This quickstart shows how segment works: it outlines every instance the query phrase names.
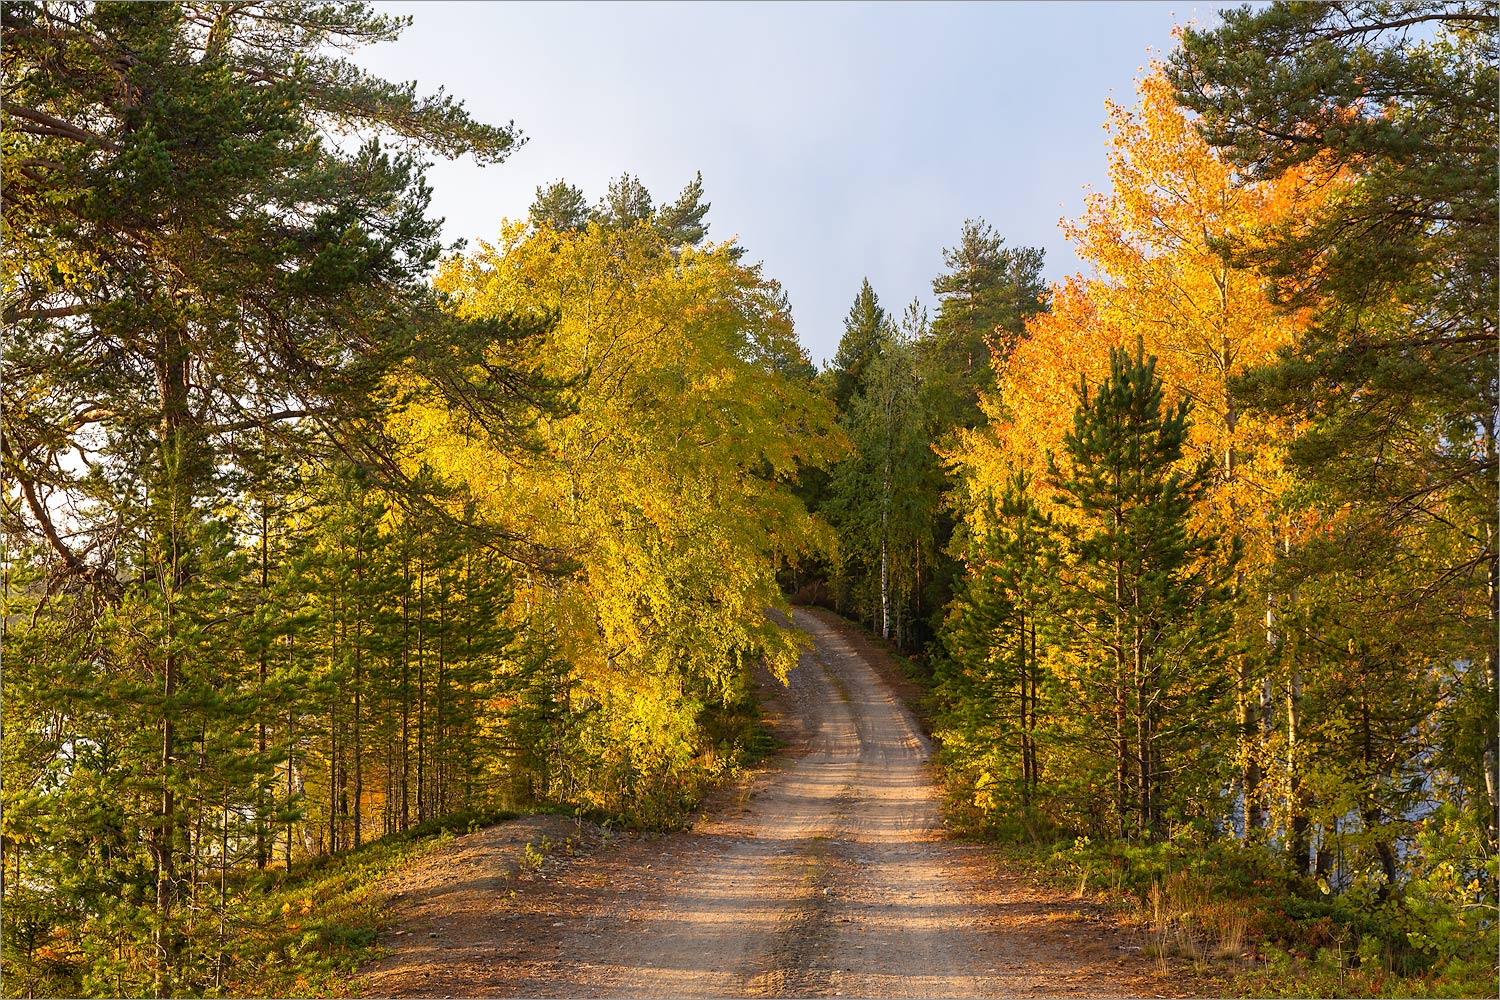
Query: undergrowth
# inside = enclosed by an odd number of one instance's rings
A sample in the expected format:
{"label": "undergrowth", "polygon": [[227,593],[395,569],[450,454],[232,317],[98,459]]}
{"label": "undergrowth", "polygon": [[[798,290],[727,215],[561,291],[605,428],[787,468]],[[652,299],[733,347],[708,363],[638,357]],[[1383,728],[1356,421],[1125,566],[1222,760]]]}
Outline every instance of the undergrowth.
{"label": "undergrowth", "polygon": [[[521,815],[512,811],[484,810],[454,814],[419,824],[404,833],[381,838],[356,849],[294,863],[292,867],[236,873],[222,886],[229,903],[216,933],[206,929],[184,945],[195,950],[182,956],[203,972],[195,982],[182,986],[192,996],[316,996],[345,995],[351,975],[362,963],[375,956],[377,936],[386,915],[377,886],[386,874],[464,833]],[[5,996],[59,997],[132,994],[131,983],[138,982],[151,971],[126,966],[123,959],[111,963],[84,950],[84,942],[55,931],[30,950],[16,945],[7,955],[4,978]],[[18,919],[7,907],[7,930]]]}
{"label": "undergrowth", "polygon": [[[1076,896],[1108,904],[1147,933],[1146,953],[1165,974],[1173,963],[1187,963],[1196,973],[1221,982],[1226,995],[1281,997],[1493,997],[1497,991],[1497,943],[1493,901],[1484,901],[1476,883],[1448,886],[1439,878],[1413,879],[1384,896],[1357,886],[1343,893],[1327,892],[1327,886],[1294,871],[1279,852],[1232,842],[1131,844],[1076,838],[1051,843],[1012,841],[996,845],[1006,861]],[[1488,861],[1493,886],[1494,858]]]}
{"label": "undergrowth", "polygon": [[224,995],[320,997],[345,994],[350,976],[377,953],[376,940],[386,913],[376,886],[389,872],[451,841],[454,836],[520,816],[514,811],[494,810],[459,814],[423,822],[404,833],[380,839],[358,849],[318,858],[291,868],[257,876],[262,899],[257,917],[240,929],[234,945],[232,966],[222,991]]}

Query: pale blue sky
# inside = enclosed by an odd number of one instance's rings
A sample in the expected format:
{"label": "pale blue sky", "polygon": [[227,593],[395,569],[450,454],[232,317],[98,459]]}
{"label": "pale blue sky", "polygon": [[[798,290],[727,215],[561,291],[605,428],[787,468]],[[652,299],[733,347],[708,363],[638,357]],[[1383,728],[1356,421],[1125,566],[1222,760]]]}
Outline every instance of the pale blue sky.
{"label": "pale blue sky", "polygon": [[1081,211],[1085,186],[1105,186],[1105,98],[1133,102],[1134,82],[1152,58],[1171,51],[1174,23],[1213,18],[1207,3],[797,4],[523,4],[430,2],[378,4],[382,10],[410,14],[415,21],[398,43],[362,50],[358,61],[386,78],[416,81],[424,93],[443,85],[482,120],[515,122],[530,140],[504,164],[481,169],[469,161],[436,163],[428,175],[448,239],[492,238],[504,217],[523,217],[538,185],[565,177],[596,201],[611,178],[630,170],[662,201],[703,171],[713,240],[738,234],[749,255],[787,287],[801,340],[816,362],[833,355],[850,302],[866,275],[892,313],[916,296],[932,307],[931,280],[942,270],[941,248],[955,244],[964,218],[982,215],[1012,244],[1045,247],[1049,279],[1080,268],[1056,223]]}

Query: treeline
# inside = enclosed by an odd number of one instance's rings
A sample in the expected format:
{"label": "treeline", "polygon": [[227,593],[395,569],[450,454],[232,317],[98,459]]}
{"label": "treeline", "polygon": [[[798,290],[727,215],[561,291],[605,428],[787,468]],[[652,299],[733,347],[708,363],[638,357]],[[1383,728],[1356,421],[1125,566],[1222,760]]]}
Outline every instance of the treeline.
{"label": "treeline", "polygon": [[965,221],[958,245],[942,253],[947,270],[932,281],[940,306],[932,319],[918,300],[907,305],[899,318],[888,313],[867,279],[850,307],[836,355],[817,377],[817,386],[838,408],[839,422],[850,442],[851,454],[828,471],[809,470],[800,481],[801,496],[834,529],[839,542],[830,556],[801,563],[787,582],[803,596],[868,623],[872,630],[907,650],[923,649],[934,638],[960,570],[953,545],[957,526],[956,510],[944,497],[945,473],[936,449],[939,443],[982,423],[981,392],[995,380],[992,351],[1006,352],[1025,335],[1027,319],[1045,310],[1051,294],[1042,278],[1043,252],[1038,248],[1008,247],[991,225],[981,219]]}
{"label": "treeline", "polygon": [[[862,290],[826,382],[858,453],[804,489],[840,534],[827,596],[931,664],[953,817],[969,828],[1034,842],[1087,838],[1135,846],[1155,858],[1223,850],[1309,900],[1333,900],[1363,958],[1401,970],[1494,969],[1497,814],[1497,474],[1497,12],[1492,4],[1420,3],[1366,6],[1285,4],[1225,14],[1222,28],[1183,31],[1181,48],[1141,82],[1136,107],[1108,107],[1110,185],[1065,230],[1093,271],[1037,291],[1020,256],[999,261],[999,243],[971,225],[935,287],[942,304],[930,329],[915,308],[893,325]],[[972,286],[981,274],[1010,308],[984,315]],[[975,352],[943,346],[976,313]]]}
{"label": "treeline", "polygon": [[594,210],[565,182],[540,191],[530,221],[505,226],[495,246],[445,261],[421,172],[430,153],[499,163],[523,140],[516,129],[475,123],[456,102],[369,77],[335,51],[397,37],[405,22],[353,4],[191,4],[7,3],[3,15],[5,223],[3,924],[6,995],[231,994],[255,967],[298,965],[322,946],[315,930],[271,952],[259,928],[291,917],[263,910],[266,886],[306,862],[445,817],[558,804],[650,825],[670,824],[741,756],[749,725],[748,670],[760,661],[783,673],[796,660],[795,640],[772,622],[778,562],[827,542],[789,486],[805,466],[826,465],[842,446],[829,405],[817,397],[781,291],[730,244],[709,244],[701,178],[659,206],[635,177],[621,177]]}

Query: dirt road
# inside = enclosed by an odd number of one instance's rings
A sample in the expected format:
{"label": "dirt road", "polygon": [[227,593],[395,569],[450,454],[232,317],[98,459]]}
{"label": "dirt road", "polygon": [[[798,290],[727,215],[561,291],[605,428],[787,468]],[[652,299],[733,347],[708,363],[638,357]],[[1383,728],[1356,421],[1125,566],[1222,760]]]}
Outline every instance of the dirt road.
{"label": "dirt road", "polygon": [[[688,832],[652,839],[633,836],[603,846],[587,837],[575,848],[565,819],[551,818],[474,833],[417,865],[398,888],[387,956],[369,970],[362,988],[370,996],[961,996],[1178,995],[1127,930],[1112,925],[1087,904],[1050,895],[998,870],[980,847],[943,840],[926,737],[871,661],[883,655],[831,615],[799,610],[795,619],[816,641],[776,699],[779,727],[792,744],[785,761]],[[522,837],[551,844],[550,858],[528,879],[518,862]]]}

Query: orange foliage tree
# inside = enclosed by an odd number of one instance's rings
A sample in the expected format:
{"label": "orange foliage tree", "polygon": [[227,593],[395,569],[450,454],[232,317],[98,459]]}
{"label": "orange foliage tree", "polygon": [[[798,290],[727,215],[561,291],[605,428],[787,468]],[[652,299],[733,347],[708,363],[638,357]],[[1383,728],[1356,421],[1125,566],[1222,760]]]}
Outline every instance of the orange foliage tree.
{"label": "orange foliage tree", "polygon": [[1263,703],[1272,689],[1255,669],[1256,647],[1271,638],[1275,629],[1273,555],[1289,528],[1279,502],[1292,482],[1281,461],[1281,444],[1295,428],[1238,408],[1230,385],[1236,377],[1271,358],[1310,317],[1276,310],[1259,276],[1231,266],[1224,249],[1228,241],[1252,239],[1257,231],[1306,217],[1339,179],[1314,163],[1264,184],[1241,176],[1204,142],[1175,100],[1160,64],[1138,84],[1139,102],[1133,109],[1107,101],[1110,190],[1090,193],[1082,217],[1061,225],[1096,274],[1071,276],[1053,287],[1052,310],[1029,320],[1027,337],[1006,357],[996,356],[997,383],[980,398],[989,426],[964,433],[944,457],[964,483],[958,499],[972,538],[981,539],[993,527],[985,522],[1006,482],[1020,472],[1034,478],[1037,503],[1055,517],[1069,516],[1056,503],[1047,469],[1072,424],[1080,378],[1094,385],[1107,375],[1112,346],[1157,355],[1169,405],[1184,397],[1193,403],[1193,421],[1184,466],[1208,463],[1214,471],[1198,527],[1235,540],[1241,552],[1235,579],[1240,601],[1236,663],[1226,665],[1236,679],[1241,783],[1252,828],[1260,822],[1258,787],[1262,779],[1258,748]]}

